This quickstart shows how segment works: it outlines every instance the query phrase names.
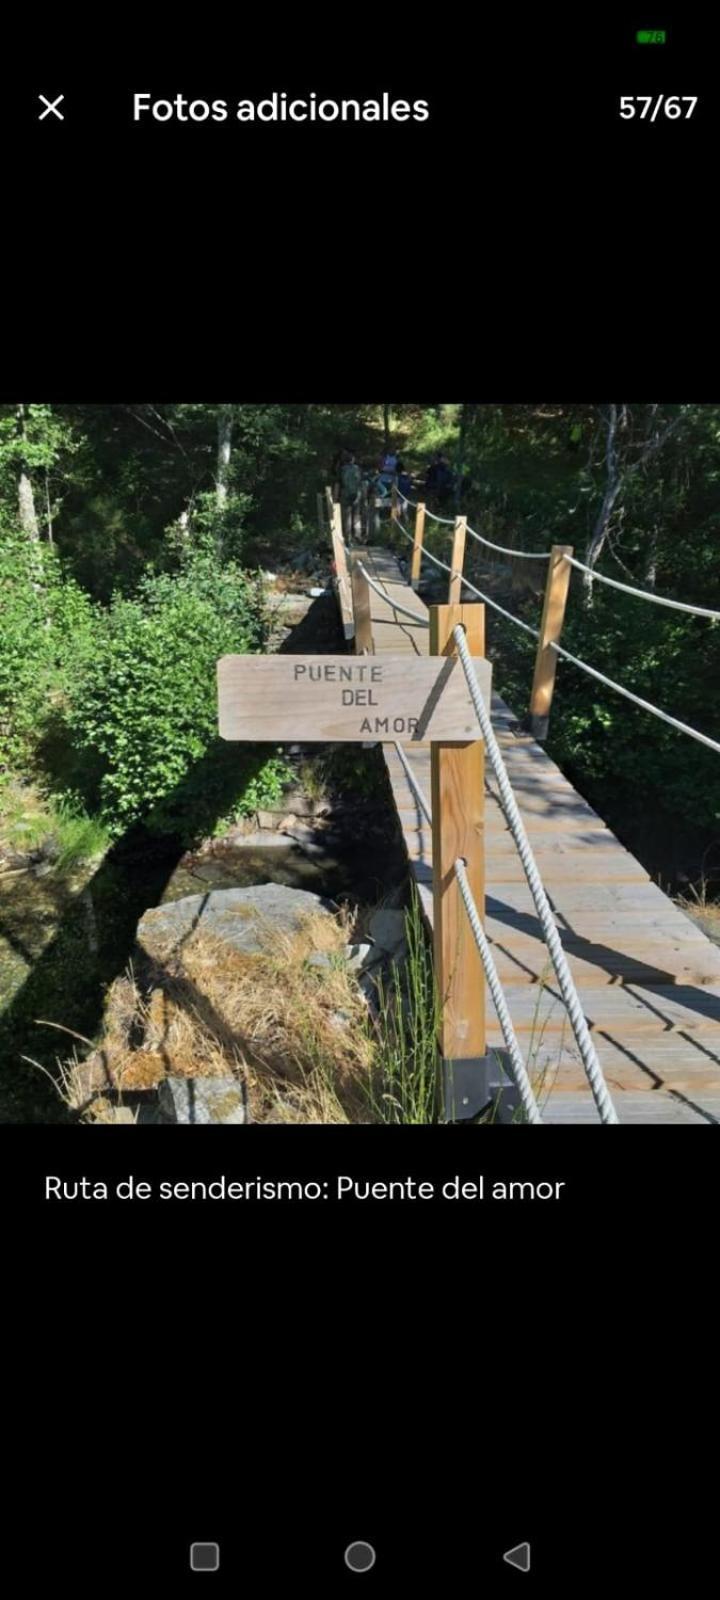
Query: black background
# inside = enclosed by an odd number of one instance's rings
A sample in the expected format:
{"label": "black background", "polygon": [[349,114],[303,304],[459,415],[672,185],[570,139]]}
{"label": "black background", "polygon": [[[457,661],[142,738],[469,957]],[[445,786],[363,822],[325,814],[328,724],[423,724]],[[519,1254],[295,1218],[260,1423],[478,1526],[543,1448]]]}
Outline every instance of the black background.
{"label": "black background", "polygon": [[[0,1127],[3,1235],[6,1512],[3,1559],[20,1586],[57,1579],[83,1594],[149,1582],[184,1593],[192,1540],[221,1541],[219,1588],[263,1594],[300,1582],[325,1595],[356,1585],[388,1594],[429,1582],[449,1593],[503,1593],[514,1584],[557,1595],[675,1576],[693,1593],[709,1573],[712,1481],[706,1454],[717,1428],[711,1293],[718,1211],[714,1135],[685,1128],[406,1129],[65,1129]],[[33,56],[32,78],[4,83],[2,112],[7,150],[4,347],[6,391],[99,402],[137,397],[332,400],[453,397],[497,401],[605,399],[613,384],[640,398],[715,399],[717,270],[710,240],[715,207],[718,114],[708,25],[663,16],[504,19],[448,8],[428,19],[365,13],[295,27],[271,18],[257,33],[219,19],[204,35],[173,17],[163,47],[130,11]],[[375,1175],[565,1178],[560,1204],[45,1203],[44,1174],[111,1178]],[[342,98],[382,94],[431,100],[429,124],[374,127],[131,126],[132,91],[232,99],[284,89]],[[619,94],[700,94],[692,123],[621,123]],[[356,1537],[377,1545],[378,1565],[364,1578],[346,1572],[341,1552]],[[66,123],[37,124],[37,93],[66,93]],[[534,1564],[527,1578],[502,1564],[502,1550],[529,1538]],[[668,46],[637,50],[635,27],[668,26]]]}

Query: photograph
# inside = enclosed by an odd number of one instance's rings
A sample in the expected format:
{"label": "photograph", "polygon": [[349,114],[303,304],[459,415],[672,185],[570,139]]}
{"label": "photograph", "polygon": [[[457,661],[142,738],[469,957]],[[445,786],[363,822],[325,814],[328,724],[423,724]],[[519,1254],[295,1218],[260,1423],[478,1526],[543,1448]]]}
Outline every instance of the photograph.
{"label": "photograph", "polygon": [[705,404],[162,404],[3,404],[0,414],[0,1120],[7,1123],[294,1124],[577,1123],[716,1124],[720,1118],[720,711],[720,406]]}

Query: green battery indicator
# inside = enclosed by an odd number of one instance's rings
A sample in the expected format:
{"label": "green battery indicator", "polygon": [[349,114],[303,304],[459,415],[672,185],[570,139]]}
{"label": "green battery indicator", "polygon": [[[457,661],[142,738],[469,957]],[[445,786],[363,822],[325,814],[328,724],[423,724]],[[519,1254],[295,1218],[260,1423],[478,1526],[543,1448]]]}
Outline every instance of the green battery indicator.
{"label": "green battery indicator", "polygon": [[666,30],[647,30],[638,30],[636,33],[636,42],[639,44],[650,44],[654,45],[666,43],[667,35]]}

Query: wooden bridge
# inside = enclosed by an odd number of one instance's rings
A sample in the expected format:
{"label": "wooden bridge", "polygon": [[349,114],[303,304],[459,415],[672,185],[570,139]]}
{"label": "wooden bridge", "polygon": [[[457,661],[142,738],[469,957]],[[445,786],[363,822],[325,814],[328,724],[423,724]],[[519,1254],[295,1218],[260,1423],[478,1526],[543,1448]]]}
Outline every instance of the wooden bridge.
{"label": "wooden bridge", "polygon": [[[577,989],[583,1011],[620,1121],[639,1123],[717,1123],[720,1119],[720,951],[654,883],[496,694],[492,696],[492,722]],[[597,1122],[597,1111],[550,961],[523,867],[500,805],[494,777],[485,780],[484,833],[484,926],[544,1122]],[[407,656],[409,673],[414,658],[429,651],[428,609],[389,548],[363,546],[348,569],[337,507],[333,532],[340,604],[346,633],[358,650]],[[432,833],[395,743],[383,744],[384,755],[411,868],[428,923],[433,921],[433,874]],[[416,784],[431,799],[431,748],[403,741],[402,750]],[[488,997],[486,1033],[488,1050],[502,1048],[503,1036]],[[358,558],[373,585],[359,579]],[[548,703],[541,702],[538,714],[546,723]],[[455,594],[461,596],[453,559]]]}

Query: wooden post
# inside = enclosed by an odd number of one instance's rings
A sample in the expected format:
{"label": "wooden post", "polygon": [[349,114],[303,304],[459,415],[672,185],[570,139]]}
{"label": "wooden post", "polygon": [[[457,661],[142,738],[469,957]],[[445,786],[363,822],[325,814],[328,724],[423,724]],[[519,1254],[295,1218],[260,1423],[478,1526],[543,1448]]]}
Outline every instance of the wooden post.
{"label": "wooden post", "polygon": [[345,639],[353,639],[354,631],[352,597],[342,529],[342,511],[339,503],[333,502],[333,508],[331,529],[334,560],[338,583],[338,591]]}
{"label": "wooden post", "polygon": [[335,502],[333,498],[333,491],[331,486],[326,486],[325,493],[329,519],[331,529],[332,529],[334,516]]}
{"label": "wooden post", "polygon": [[396,482],[394,480],[391,487],[391,521],[395,522],[398,518],[398,495]]}
{"label": "wooden post", "polygon": [[461,602],[462,580],[467,524],[467,518],[463,516],[458,516],[455,521],[451,562],[452,573],[449,580],[448,604],[452,605]]}
{"label": "wooden post", "polygon": [[563,559],[565,555],[573,555],[573,546],[553,545],[548,565],[545,593],[528,719],[529,730],[537,741],[543,741],[547,736],[558,657],[551,645],[558,642],[561,636],[572,568],[569,562]]}
{"label": "wooden post", "polygon": [[[448,1068],[463,1062],[471,1072],[473,1062],[478,1061],[478,1079],[482,1074],[478,1058],[486,1057],[484,972],[453,866],[458,857],[466,861],[469,882],[480,916],[484,919],[484,746],[481,739],[467,744],[431,742],[434,958],[436,979],[442,1008],[439,1044],[448,1085]],[[459,623],[465,625],[469,649],[474,656],[485,655],[484,604],[453,604],[430,607],[430,654],[455,654],[452,628]]]}
{"label": "wooden post", "polygon": [[424,501],[417,504],[414,534],[414,543],[412,555],[410,574],[411,587],[417,591],[419,585],[421,574],[422,551],[424,535],[426,507]]}
{"label": "wooden post", "polygon": [[354,619],[354,648],[356,654],[375,654],[372,630],[370,591],[367,580],[360,570],[359,558],[354,558],[352,566],[352,596]]}
{"label": "wooden post", "polygon": [[323,494],[318,491],[317,496],[317,507],[319,528],[321,536],[324,538],[326,532],[325,511],[325,503]]}

